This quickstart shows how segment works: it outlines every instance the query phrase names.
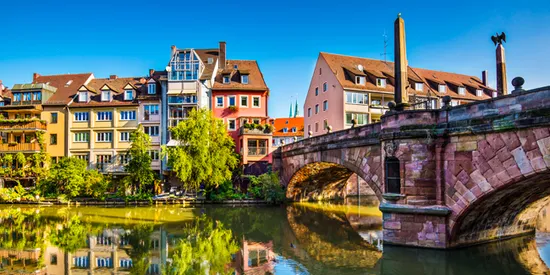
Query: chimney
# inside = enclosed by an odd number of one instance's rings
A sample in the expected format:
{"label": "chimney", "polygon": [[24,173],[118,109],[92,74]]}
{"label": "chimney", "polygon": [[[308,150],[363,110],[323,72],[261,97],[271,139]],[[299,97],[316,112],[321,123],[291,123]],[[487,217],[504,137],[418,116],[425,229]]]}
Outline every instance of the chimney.
{"label": "chimney", "polygon": [[155,71],[154,69],[149,69],[149,76],[152,77],[153,77],[153,75]]}
{"label": "chimney", "polygon": [[219,44],[219,49],[220,53],[219,58],[219,68],[221,69],[225,69],[226,63],[226,42],[222,41],[220,41]]}
{"label": "chimney", "polygon": [[482,72],[482,82],[484,86],[488,86],[488,72],[489,71],[485,70],[483,71]]}
{"label": "chimney", "polygon": [[171,48],[171,56],[172,56],[176,53],[177,49],[175,45],[172,45]]}
{"label": "chimney", "polygon": [[497,91],[499,95],[506,95],[508,94],[507,85],[506,68],[505,59],[505,51],[503,46],[500,42],[496,49],[496,57],[497,65],[496,63],[497,83]]}
{"label": "chimney", "polygon": [[4,91],[5,87],[3,84],[2,80],[0,80],[0,93],[2,93]]}
{"label": "chimney", "polygon": [[110,75],[109,78],[110,80],[114,80],[118,78],[117,75]]}
{"label": "chimney", "polygon": [[33,73],[33,82],[36,82],[38,77],[40,77],[40,74],[36,73]]}
{"label": "chimney", "polygon": [[405,25],[404,21],[401,17],[400,12],[394,24],[394,64],[395,86],[394,95],[396,106],[396,110],[400,111],[404,109],[408,106],[408,93],[407,95],[408,77],[407,72],[408,68],[408,64],[406,54],[406,48]]}

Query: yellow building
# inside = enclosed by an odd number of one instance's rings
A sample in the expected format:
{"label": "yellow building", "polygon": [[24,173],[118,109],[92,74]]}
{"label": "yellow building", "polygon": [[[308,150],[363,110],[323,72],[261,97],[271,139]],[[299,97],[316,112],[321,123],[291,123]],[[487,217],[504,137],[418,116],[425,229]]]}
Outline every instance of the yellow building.
{"label": "yellow building", "polygon": [[127,152],[131,144],[130,135],[138,126],[139,104],[136,97],[146,82],[145,78],[119,78],[114,75],[107,79],[93,79],[88,84],[80,86],[77,90],[77,95],[68,105],[68,124],[69,134],[67,138],[69,156],[74,156],[88,161],[90,168],[99,170],[101,172],[111,174],[125,174],[124,165],[128,163],[129,159]]}

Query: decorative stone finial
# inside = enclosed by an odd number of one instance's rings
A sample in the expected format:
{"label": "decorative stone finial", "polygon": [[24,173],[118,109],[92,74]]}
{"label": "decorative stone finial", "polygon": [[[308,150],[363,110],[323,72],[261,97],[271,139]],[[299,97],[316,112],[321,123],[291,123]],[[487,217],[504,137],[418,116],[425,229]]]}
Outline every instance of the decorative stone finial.
{"label": "decorative stone finial", "polygon": [[352,125],[351,128],[355,128],[356,124],[356,120],[354,119],[351,120]]}
{"label": "decorative stone finial", "polygon": [[401,13],[398,13],[397,17],[400,18],[401,17]]}
{"label": "decorative stone finial", "polygon": [[329,125],[327,127],[327,132],[330,133],[332,132],[332,127],[333,126]]}
{"label": "decorative stone finial", "polygon": [[312,136],[312,131],[309,131],[308,133],[308,137],[311,138]]}
{"label": "decorative stone finial", "polygon": [[297,136],[294,136],[294,141],[295,143],[298,139]]}
{"label": "decorative stone finial", "polygon": [[393,101],[389,101],[391,102],[387,102],[389,103],[387,104],[391,112],[392,111],[395,109],[396,105],[397,104]]}
{"label": "decorative stone finial", "polygon": [[512,80],[512,84],[514,87],[514,91],[513,89],[512,93],[516,93],[525,91],[522,87],[522,86],[525,82],[525,80],[521,77],[516,77]]}
{"label": "decorative stone finial", "polygon": [[281,141],[282,146],[283,145],[285,145],[285,140],[283,138]]}
{"label": "decorative stone finial", "polygon": [[451,106],[451,104],[450,104],[452,100],[451,96],[447,96],[449,95],[442,97],[443,105],[443,107],[446,108],[450,108]]}

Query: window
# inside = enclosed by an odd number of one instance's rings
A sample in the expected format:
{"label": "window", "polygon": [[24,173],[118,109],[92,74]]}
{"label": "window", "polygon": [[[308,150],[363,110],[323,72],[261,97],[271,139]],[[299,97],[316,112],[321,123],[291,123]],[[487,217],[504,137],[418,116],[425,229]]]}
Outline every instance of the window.
{"label": "window", "polygon": [[386,79],[382,78],[377,78],[376,81],[377,86],[380,87],[386,87]]}
{"label": "window", "polygon": [[368,105],[368,94],[351,92],[346,92],[346,103],[351,104],[359,104]]}
{"label": "window", "polygon": [[136,118],[136,111],[121,111],[120,114],[120,119],[123,120],[135,120]]}
{"label": "window", "polygon": [[131,90],[125,90],[124,95],[124,100],[132,100],[133,98],[133,91]]}
{"label": "window", "polygon": [[453,100],[451,102],[451,106],[458,106],[459,105],[458,102],[459,101]]}
{"label": "window", "polygon": [[288,132],[288,128],[286,127],[282,129],[283,133],[287,133]]}
{"label": "window", "polygon": [[316,104],[315,107],[315,114],[318,114],[319,110],[319,104]]}
{"label": "window", "polygon": [[148,86],[148,94],[156,94],[156,83],[149,83]]}
{"label": "window", "polygon": [[112,155],[96,155],[96,161],[98,164],[111,163],[112,159]]}
{"label": "window", "polygon": [[226,84],[230,83],[230,76],[228,75],[224,75],[223,78],[223,83]]}
{"label": "window", "polygon": [[438,87],[438,91],[441,93],[445,93],[446,91],[446,86],[442,84],[439,84]]}
{"label": "window", "polygon": [[308,125],[308,133],[311,132],[311,125]]}
{"label": "window", "polygon": [[311,117],[311,108],[308,108],[308,113],[307,111],[308,117]]}
{"label": "window", "polygon": [[127,165],[129,163],[130,159],[130,155],[126,153],[121,153],[119,156],[120,160],[120,164],[125,165]]}
{"label": "window", "polygon": [[328,109],[328,101],[326,100],[324,101],[323,102],[323,111],[327,111]]}
{"label": "window", "polygon": [[415,83],[415,90],[418,91],[423,91],[423,83]]}
{"label": "window", "polygon": [[326,92],[328,89],[328,85],[326,81],[323,85],[323,92]]}
{"label": "window", "polygon": [[323,122],[323,128],[324,130],[328,129],[328,120],[325,119]]}
{"label": "window", "polygon": [[292,127],[291,131],[294,133],[298,132],[297,131],[296,127]]}
{"label": "window", "polygon": [[319,89],[317,86],[315,89],[315,96],[318,96]]}
{"label": "window", "polygon": [[31,94],[30,92],[26,92],[24,93],[23,94],[23,98],[24,96],[23,100],[26,101],[31,101]]}
{"label": "window", "polygon": [[178,50],[176,54],[173,55],[170,64],[171,69],[169,73],[169,80],[197,80],[199,76],[199,71],[200,63],[199,59],[192,51],[188,50]]}
{"label": "window", "polygon": [[319,126],[317,121],[315,124],[315,132],[318,132],[319,130]]}
{"label": "window", "polygon": [[364,113],[358,113],[346,112],[346,124],[351,125],[353,124],[352,121],[354,118],[356,125],[363,125],[368,123],[368,114]]}
{"label": "window", "polygon": [[476,96],[478,97],[482,97],[483,93],[483,90],[477,89],[476,92]]}
{"label": "window", "polygon": [[465,87],[458,87],[458,94],[461,95],[465,95]]}
{"label": "window", "polygon": [[249,82],[249,76],[247,75],[243,75],[242,74],[241,79],[242,84],[248,84]]}
{"label": "window", "polygon": [[89,133],[87,132],[76,132],[74,135],[74,142],[88,142],[89,140]]}
{"label": "window", "polygon": [[381,100],[374,100],[374,98],[371,102],[371,105],[377,106],[381,106]]}
{"label": "window", "polygon": [[25,118],[31,118],[31,114],[25,114]]}
{"label": "window", "polygon": [[400,194],[401,192],[400,187],[400,163],[398,159],[394,157],[388,157],[385,161],[386,186],[386,192],[389,193],[393,193]]}
{"label": "window", "polygon": [[50,123],[54,124],[58,122],[58,113],[56,112],[52,112],[51,115]]}
{"label": "window", "polygon": [[120,141],[125,142],[131,141],[130,140],[130,133],[128,132],[120,132]]}
{"label": "window", "polygon": [[356,84],[359,85],[365,85],[366,83],[366,78],[363,76],[356,76]]}
{"label": "window", "polygon": [[50,264],[53,265],[57,265],[57,254],[50,254]]}
{"label": "window", "polygon": [[260,119],[256,118],[255,118],[251,121],[253,121],[253,124],[260,124]]}
{"label": "window", "polygon": [[97,113],[97,121],[111,121],[112,119],[112,112],[110,111],[102,111]]}
{"label": "window", "polygon": [[31,143],[34,137],[33,135],[25,135],[25,143]]}
{"label": "window", "polygon": [[145,105],[144,107],[144,111],[146,114],[153,115],[158,115],[159,113],[159,105],[157,104],[155,105]]}
{"label": "window", "polygon": [[87,154],[85,155],[75,155],[76,158],[86,161],[86,163],[89,163],[89,155]]}
{"label": "window", "polygon": [[50,134],[50,145],[56,145],[57,143],[57,134]]}
{"label": "window", "polygon": [[110,91],[102,91],[101,94],[101,101],[110,101]]}
{"label": "window", "polygon": [[78,121],[85,122],[83,121],[88,121],[89,117],[89,113],[87,112],[77,112],[75,113],[74,114],[74,120],[78,122]]}
{"label": "window", "polygon": [[97,142],[111,142],[112,140],[112,132],[98,132],[97,135]]}
{"label": "window", "polygon": [[243,107],[248,107],[248,96],[245,96],[241,95],[240,98],[240,106]]}
{"label": "window", "polygon": [[234,106],[236,106],[236,97],[234,96],[228,96],[228,99],[229,107]]}
{"label": "window", "polygon": [[33,92],[32,95],[32,100],[36,101],[40,101],[41,99],[41,92]]}
{"label": "window", "polygon": [[236,120],[234,119],[228,119],[227,121],[228,125],[228,129],[229,131],[233,131],[236,130]]}
{"label": "window", "polygon": [[13,96],[13,100],[16,101],[21,101],[21,93],[14,93]]}
{"label": "window", "polygon": [[84,91],[83,92],[79,92],[79,102],[88,102],[88,92]]}
{"label": "window", "polygon": [[144,127],[144,132],[150,136],[159,136],[159,126],[148,126]]}
{"label": "window", "polygon": [[224,97],[222,96],[217,96],[216,99],[216,107],[222,107],[223,109],[224,105],[224,99],[223,101]]}
{"label": "window", "polygon": [[154,161],[158,161],[160,158],[160,154],[158,150],[152,150],[154,151],[149,151],[149,153],[151,157],[152,160]]}
{"label": "window", "polygon": [[260,106],[260,97],[258,96],[254,96],[252,97],[253,103],[252,107],[259,108]]}

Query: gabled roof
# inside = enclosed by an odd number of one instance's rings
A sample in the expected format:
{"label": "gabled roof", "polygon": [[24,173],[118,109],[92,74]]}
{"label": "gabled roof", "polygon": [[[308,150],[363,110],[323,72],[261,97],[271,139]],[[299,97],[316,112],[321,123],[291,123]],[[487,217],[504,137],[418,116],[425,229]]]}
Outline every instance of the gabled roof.
{"label": "gabled roof", "polygon": [[108,87],[113,92],[111,101],[101,101],[101,93],[96,93],[90,96],[89,102],[78,102],[78,98],[71,102],[70,107],[81,107],[104,106],[114,106],[137,105],[138,103],[136,99],[132,100],[124,100],[124,91],[126,86],[130,84],[134,87],[139,87],[137,92],[139,93],[141,89],[146,89],[146,85],[142,85],[146,80],[142,77],[128,77],[124,78],[118,78],[114,79],[108,78],[97,78],[92,80],[85,86],[91,91],[100,91],[106,87]]}
{"label": "gabled roof", "polygon": [[[294,118],[275,118],[273,125],[275,129],[273,133],[273,137],[298,136],[304,137],[304,117],[296,117]],[[296,127],[297,132],[295,133],[291,131],[293,127]],[[284,127],[288,129],[287,133],[282,132]]]}
{"label": "gabled roof", "polygon": [[[320,55],[326,62],[343,88],[348,89],[394,93],[394,63],[365,58],[320,52]],[[414,90],[414,85],[409,85],[407,90],[410,95],[426,96],[429,94],[432,96],[442,96],[449,95],[454,98],[458,99],[477,100],[490,98],[494,89],[483,85],[480,79],[474,76],[444,72],[408,67],[408,76],[410,84],[417,83],[425,83],[422,91],[418,91]],[[369,81],[364,85],[359,85],[355,83],[355,79],[348,78],[345,70],[349,71],[349,67],[357,69],[360,64],[366,73],[374,77],[384,77],[390,80],[386,83],[386,87],[378,87],[375,82]],[[438,93],[437,84],[444,84],[448,83],[460,83],[465,84],[471,87],[465,95],[459,95],[456,86],[450,85],[445,93]],[[478,97],[474,94],[476,89],[480,89],[484,91],[483,97]]]}
{"label": "gabled roof", "polygon": [[79,87],[87,83],[90,79],[94,78],[92,73],[83,73],[81,74],[68,74],[54,75],[44,76],[38,75],[32,83],[36,84],[39,83],[45,83],[49,85],[57,88],[57,90],[48,100],[44,105],[65,105],[71,101],[72,97],[76,94]]}
{"label": "gabled roof", "polygon": [[[203,63],[205,67],[200,77],[200,80],[206,80],[211,78],[214,72],[216,61],[218,60],[219,54],[219,49],[215,48],[211,49],[195,49],[195,51],[200,59]],[[207,63],[209,58],[212,58],[212,62],[211,64]]]}
{"label": "gabled roof", "polygon": [[[258,65],[256,61],[234,60],[228,60],[225,70],[219,69],[215,78],[214,84],[212,90],[248,90],[267,91],[268,88],[265,82],[262,74]],[[230,74],[230,83],[224,84],[223,81],[223,74]],[[248,84],[241,83],[241,75],[246,74],[248,75]],[[235,65],[237,65],[237,69],[235,69]]]}

